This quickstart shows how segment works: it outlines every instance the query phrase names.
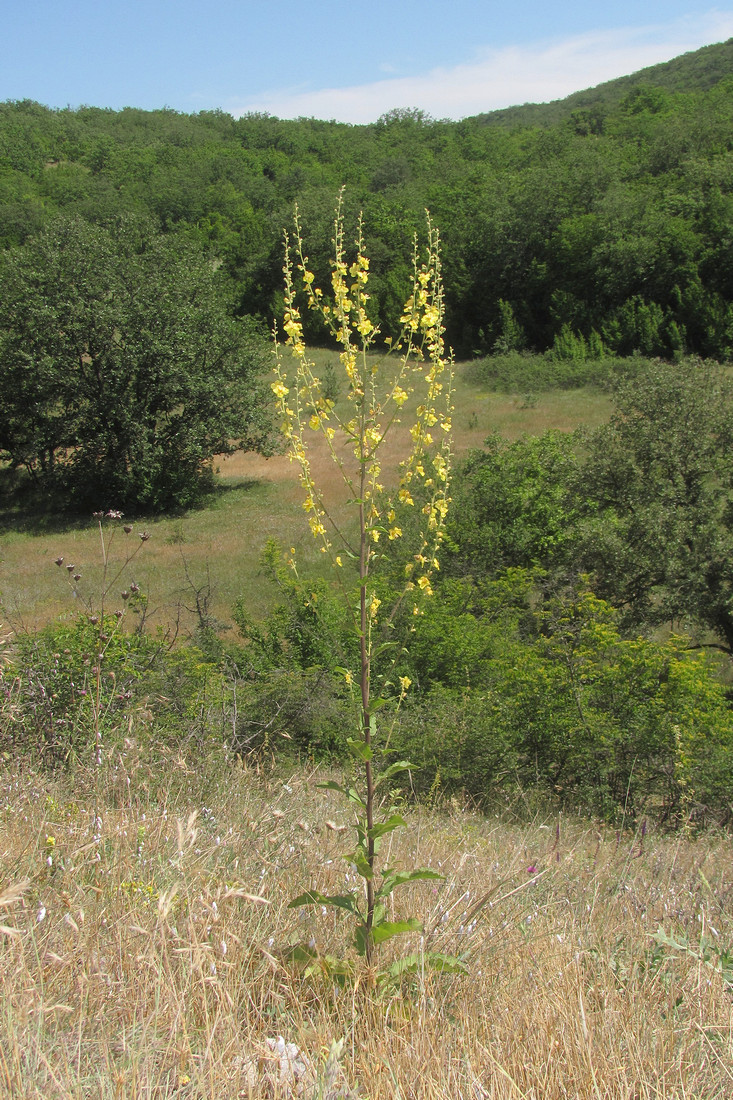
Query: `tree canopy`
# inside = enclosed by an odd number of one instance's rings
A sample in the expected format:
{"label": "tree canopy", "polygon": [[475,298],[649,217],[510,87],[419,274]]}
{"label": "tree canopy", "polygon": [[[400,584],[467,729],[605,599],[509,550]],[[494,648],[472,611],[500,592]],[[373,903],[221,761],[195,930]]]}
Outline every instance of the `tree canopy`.
{"label": "tree canopy", "polygon": [[[412,238],[427,206],[441,231],[447,296],[446,339],[460,355],[491,352],[497,343],[537,350],[585,348],[587,354],[660,355],[688,352],[723,360],[733,349],[733,273],[730,228],[733,223],[733,40],[551,104],[519,107],[453,122],[433,119],[419,111],[391,111],[373,125],[353,126],[313,119],[283,120],[257,113],[235,119],[221,111],[187,115],[171,111],[81,109],[52,111],[30,101],[0,104],[0,248],[21,245],[58,212],[100,224],[130,212],[150,218],[163,233],[184,232],[199,248],[216,256],[235,289],[237,313],[257,315],[269,325],[279,306],[281,233],[297,200],[313,255],[328,254],[332,203],[342,183],[347,185],[347,204],[363,209],[366,245],[372,260],[374,301],[387,331],[397,322],[410,274]],[[315,324],[310,339],[324,338]]]}
{"label": "tree canopy", "polygon": [[177,236],[157,234],[137,219],[121,218],[105,229],[77,217],[56,219],[43,232],[4,256],[0,276],[4,288],[0,306],[0,449],[14,467],[23,467],[42,488],[76,504],[154,509],[189,504],[201,493],[214,455],[240,448],[267,448],[271,436],[263,392],[261,342],[227,313],[221,278],[198,248]]}
{"label": "tree canopy", "polygon": [[596,590],[622,611],[622,622],[628,629],[672,623],[683,628],[710,631],[733,656],[733,467],[729,458],[733,449],[733,388],[725,370],[694,360],[676,364],[655,363],[640,377],[621,386],[615,397],[616,410],[610,422],[587,437],[588,450],[574,485],[584,516],[580,519],[574,549],[575,564],[593,573]]}

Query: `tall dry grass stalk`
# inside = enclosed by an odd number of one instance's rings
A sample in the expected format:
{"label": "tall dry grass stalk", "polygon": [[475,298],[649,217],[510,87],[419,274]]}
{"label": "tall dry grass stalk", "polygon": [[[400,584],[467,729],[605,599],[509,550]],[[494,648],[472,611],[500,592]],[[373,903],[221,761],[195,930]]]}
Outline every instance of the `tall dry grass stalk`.
{"label": "tall dry grass stalk", "polygon": [[[287,945],[316,931],[336,953],[345,951],[348,931],[334,916],[287,909],[294,888],[314,881],[326,893],[343,890],[350,868],[337,856],[347,813],[338,799],[313,790],[319,775],[304,771],[286,779],[263,776],[221,757],[204,762],[181,753],[151,760],[131,741],[103,772],[105,835],[101,861],[89,840],[91,773],[53,781],[17,764],[3,770],[0,822],[0,1096],[25,1099],[108,1098],[362,1097],[377,1100],[555,1100],[568,1097],[631,1100],[722,1100],[733,1094],[731,995],[724,953],[733,940],[733,853],[730,838],[621,835],[575,820],[542,819],[480,818],[460,805],[405,811],[408,827],[392,837],[391,860],[426,862],[445,873],[445,881],[409,884],[410,904],[425,916],[425,931],[407,946],[418,953],[436,949],[466,958],[469,973],[461,978],[424,971],[381,993],[360,984],[344,992],[316,975],[307,981],[287,961]],[[659,926],[685,948],[677,950],[656,943]]]}

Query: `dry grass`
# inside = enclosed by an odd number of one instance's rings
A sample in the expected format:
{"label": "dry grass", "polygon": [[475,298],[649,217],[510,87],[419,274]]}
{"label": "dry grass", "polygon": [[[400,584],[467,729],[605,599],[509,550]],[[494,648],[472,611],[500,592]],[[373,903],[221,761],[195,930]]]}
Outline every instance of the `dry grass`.
{"label": "dry grass", "polygon": [[[315,790],[316,773],[303,771],[286,780],[256,773],[210,749],[192,766],[183,754],[149,762],[130,742],[103,775],[102,841],[94,843],[94,777],[79,773],[66,784],[13,765],[4,771],[0,809],[0,989],[0,1095],[17,1098],[212,1098],[303,1095],[309,1098],[355,1095],[376,1100],[555,1100],[562,1098],[721,1100],[733,1094],[731,998],[720,971],[699,955],[705,936],[722,950],[733,938],[733,850],[728,837],[620,836],[571,820],[541,819],[522,826],[509,815],[486,820],[455,804],[440,811],[405,809],[409,827],[394,837],[389,859],[404,866],[429,865],[445,874],[444,883],[415,883],[397,899],[400,913],[421,915],[426,938],[383,947],[385,962],[400,950],[430,948],[466,957],[467,976],[421,973],[400,989],[376,990],[365,973],[347,991],[298,973],[285,960],[287,943],[315,936],[321,949],[344,951],[349,927],[338,918],[286,908],[289,898],[306,886],[341,892],[350,869],[338,856],[348,841],[324,822],[349,823],[347,811],[328,793]],[[284,1075],[268,1041],[281,1036],[305,1056],[300,1081]],[[327,1086],[322,1065],[333,1040],[344,1038],[341,1073]],[[657,926],[689,940],[690,950],[653,952]]]}

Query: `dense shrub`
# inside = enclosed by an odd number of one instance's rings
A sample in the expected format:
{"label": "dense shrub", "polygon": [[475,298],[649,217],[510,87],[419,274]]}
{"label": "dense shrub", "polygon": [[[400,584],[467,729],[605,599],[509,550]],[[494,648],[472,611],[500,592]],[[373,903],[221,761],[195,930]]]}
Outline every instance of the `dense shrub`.
{"label": "dense shrub", "polygon": [[469,690],[436,686],[402,713],[393,748],[415,762],[414,783],[418,789],[430,789],[438,780],[449,789],[463,789],[481,801],[491,797],[499,786],[538,784],[559,801],[609,819],[634,818],[643,813],[672,823],[690,814],[727,820],[733,789],[733,715],[727,705],[724,689],[704,655],[687,650],[687,639],[674,637],[663,643],[642,638],[625,639],[619,634],[616,611],[586,591],[570,599],[553,601],[536,615],[540,632],[535,639],[522,639],[517,630],[507,634],[481,670],[480,685]]}
{"label": "dense shrub", "polygon": [[35,634],[17,636],[2,675],[3,711],[0,733],[3,750],[29,754],[55,767],[75,759],[88,760],[93,756],[97,729],[104,746],[120,741],[133,727],[138,735],[146,729],[154,737],[178,740],[212,728],[212,709],[216,707],[218,721],[229,689],[220,669],[193,646],[172,651],[164,641],[141,632],[124,633],[112,615],[101,624],[105,649],[97,679],[100,626],[80,616],[67,623],[58,623]]}
{"label": "dense shrub", "polygon": [[591,355],[588,346],[583,343],[584,353],[571,354],[571,346],[580,347],[579,343],[572,345],[572,334],[566,336],[565,342],[559,341],[553,349],[543,354],[521,351],[507,351],[476,359],[465,369],[468,382],[501,392],[518,393],[534,393],[560,389],[565,390],[588,386],[608,388],[622,378],[633,377],[648,361],[639,357],[617,358],[603,354],[598,357]]}

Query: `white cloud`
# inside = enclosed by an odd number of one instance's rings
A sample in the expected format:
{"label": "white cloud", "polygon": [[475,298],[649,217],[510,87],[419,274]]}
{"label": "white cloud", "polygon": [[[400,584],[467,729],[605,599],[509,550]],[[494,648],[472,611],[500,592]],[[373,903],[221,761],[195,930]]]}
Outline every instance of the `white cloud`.
{"label": "white cloud", "polygon": [[457,118],[528,102],[547,102],[632,72],[733,36],[733,12],[713,11],[700,16],[676,21],[668,25],[624,28],[496,49],[487,46],[475,51],[471,60],[451,68],[437,68],[420,76],[384,79],[366,84],[312,91],[296,88],[273,89],[243,104],[229,106],[235,116],[251,111],[265,111],[285,119],[303,116],[357,123],[371,122],[394,107],[417,107],[438,118]]}

